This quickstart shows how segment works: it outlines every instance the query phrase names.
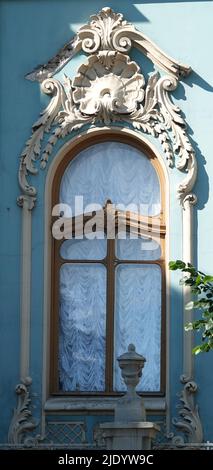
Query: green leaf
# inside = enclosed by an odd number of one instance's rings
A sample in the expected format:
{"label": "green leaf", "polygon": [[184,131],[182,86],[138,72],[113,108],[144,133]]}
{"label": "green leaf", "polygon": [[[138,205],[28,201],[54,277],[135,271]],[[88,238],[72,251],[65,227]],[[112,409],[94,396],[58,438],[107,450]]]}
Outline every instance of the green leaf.
{"label": "green leaf", "polygon": [[194,308],[194,303],[195,302],[191,301],[189,302],[185,305],[185,309],[188,310],[190,310]]}
{"label": "green leaf", "polygon": [[207,293],[207,295],[206,295],[208,299],[212,298],[213,297],[213,293]]}
{"label": "green leaf", "polygon": [[210,312],[208,310],[204,310],[202,314],[202,316],[206,321],[210,316]]}
{"label": "green leaf", "polygon": [[184,275],[180,281],[180,285],[188,286],[192,294],[197,295],[197,300],[188,302],[185,306],[186,310],[199,309],[200,311],[200,318],[188,323],[184,327],[185,331],[190,331],[192,330],[201,331],[202,344],[195,346],[191,352],[196,355],[202,352],[208,352],[212,349],[213,351],[213,277],[195,269],[190,263],[185,264],[181,259],[176,261],[172,261],[168,264],[171,270],[180,270],[188,275]]}
{"label": "green leaf", "polygon": [[172,270],[184,269],[186,266],[186,265],[183,261],[179,260],[175,261],[170,261],[169,264],[169,269]]}
{"label": "green leaf", "polygon": [[191,287],[191,292],[195,294],[201,294],[202,292],[201,288],[197,287]]}
{"label": "green leaf", "polygon": [[169,269],[172,270],[177,270],[178,268],[175,261],[170,261],[169,264]]}
{"label": "green leaf", "polygon": [[208,282],[213,282],[213,276],[209,275],[205,275],[204,279],[203,280],[204,284],[206,284]]}
{"label": "green leaf", "polygon": [[201,351],[201,346],[197,346],[193,348],[192,353],[196,355],[200,353]]}
{"label": "green leaf", "polygon": [[181,261],[182,260],[177,260],[176,263],[176,267],[177,265],[178,269],[184,269],[186,266],[185,262]]}
{"label": "green leaf", "polygon": [[193,330],[193,324],[190,322],[188,323],[184,326],[184,330],[186,331],[190,331]]}
{"label": "green leaf", "polygon": [[199,274],[196,278],[195,282],[196,286],[199,286],[202,281],[202,279],[200,275]]}
{"label": "green leaf", "polygon": [[187,286],[190,285],[188,286],[193,287],[197,289],[197,287],[194,287],[194,280],[190,278],[189,278],[185,281],[185,285]]}
{"label": "green leaf", "polygon": [[206,309],[211,308],[212,304],[208,299],[203,298],[201,299],[193,302],[194,306],[194,308],[202,309],[204,308]]}
{"label": "green leaf", "polygon": [[205,344],[201,345],[201,351],[204,352],[208,352],[210,349],[210,345],[207,343],[203,343]]}
{"label": "green leaf", "polygon": [[188,267],[184,269],[184,272],[187,272],[191,274],[191,276],[196,277],[197,275],[197,270],[196,272],[195,268],[191,267]]}

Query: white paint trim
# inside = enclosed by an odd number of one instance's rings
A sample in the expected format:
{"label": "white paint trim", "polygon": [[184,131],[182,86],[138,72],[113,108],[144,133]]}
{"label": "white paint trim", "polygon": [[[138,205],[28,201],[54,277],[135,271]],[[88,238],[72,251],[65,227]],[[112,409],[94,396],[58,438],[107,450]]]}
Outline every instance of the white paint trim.
{"label": "white paint trim", "polygon": [[20,375],[22,382],[29,376],[30,352],[30,333],[31,311],[31,268],[32,254],[31,245],[32,233],[31,212],[34,206],[35,198],[26,195],[21,197],[18,199],[18,203],[22,208],[22,226],[21,249],[21,274],[20,278],[21,282],[20,284],[21,288],[20,301],[20,351]]}
{"label": "white paint trim", "polygon": [[[115,127],[111,128],[106,127],[102,128],[92,128],[74,137],[61,148],[52,161],[47,174],[45,189],[45,211],[44,215],[45,229],[44,256],[44,308],[43,331],[43,367],[42,390],[42,427],[43,433],[45,428],[45,410],[47,401],[49,397],[49,364],[50,360],[49,353],[49,345],[50,339],[49,335],[50,329],[50,301],[51,281],[50,277],[51,255],[51,232],[50,228],[51,220],[51,192],[54,176],[60,163],[68,152],[76,146],[80,142],[87,140],[90,135],[110,134],[114,132],[121,135],[128,135],[133,137],[138,141],[147,145],[154,153],[160,162],[164,173],[167,197],[166,198],[166,213],[169,221],[169,178],[166,165],[161,154],[151,142],[142,135],[137,132],[130,129]],[[170,320],[170,309],[169,276],[168,262],[169,258],[169,226],[167,229],[166,242],[167,250],[165,254],[166,260],[166,283],[167,287],[166,294],[167,315],[166,328],[166,370],[166,398],[164,399],[167,416],[167,423],[168,427],[170,422],[168,401],[169,399],[169,342]],[[156,406],[159,401],[159,397],[154,397],[149,400],[153,402],[153,406],[156,410]],[[54,398],[52,398],[51,403],[53,402]],[[69,403],[69,396],[67,400]]]}
{"label": "white paint trim", "polygon": [[[189,263],[193,264],[194,260],[194,256],[193,219],[193,207],[197,200],[196,195],[190,194],[184,199],[183,204],[183,210],[182,214],[183,220],[183,260],[185,263]],[[192,379],[194,375],[194,358],[192,352],[194,337],[193,331],[191,332],[184,330],[183,343],[183,375],[189,378],[187,379]],[[192,296],[190,286],[183,286],[183,324],[193,321],[193,310],[186,310],[186,304],[192,300]]]}

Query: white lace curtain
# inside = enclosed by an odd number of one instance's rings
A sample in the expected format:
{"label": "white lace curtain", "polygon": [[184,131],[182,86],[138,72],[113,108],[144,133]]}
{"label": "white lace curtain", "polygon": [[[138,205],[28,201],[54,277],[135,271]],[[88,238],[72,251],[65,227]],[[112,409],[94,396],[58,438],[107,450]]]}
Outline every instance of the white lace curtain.
{"label": "white lace curtain", "polygon": [[157,215],[160,211],[160,189],[158,177],[154,168],[147,157],[142,152],[131,146],[117,142],[105,142],[88,147],[77,156],[68,166],[62,178],[60,193],[60,201],[69,205],[72,210],[72,215],[81,213],[81,206],[75,205],[75,200],[76,196],[83,196],[84,209],[89,204],[99,204],[103,206],[109,198],[115,204],[124,204],[125,206],[132,204],[142,205],[141,212],[145,215]]}
{"label": "white lace curtain", "polygon": [[[60,326],[59,349],[59,366],[60,388],[64,391],[105,391],[106,314],[106,300],[107,274],[105,266],[99,262],[107,255],[107,240],[67,240],[62,245],[60,255],[67,261],[62,267],[60,273]],[[73,215],[82,212],[82,208],[75,204],[75,195],[83,196],[84,209],[87,204],[104,204],[109,199],[116,204],[139,204],[144,215],[157,215],[160,211],[160,187],[158,178],[154,168],[147,157],[138,150],[128,145],[116,142],[105,142],[88,148],[80,153],[68,166],[62,178],[60,190],[60,202],[71,205]],[[134,343],[138,352],[143,354],[147,359],[142,380],[137,389],[145,391],[158,391],[160,387],[161,301],[161,269],[155,264],[124,264],[116,267],[115,276],[116,280],[115,291],[114,328],[114,390],[125,390],[122,381],[116,358],[126,351],[129,343]],[[161,249],[155,240],[134,239],[116,240],[116,256],[123,261],[156,260],[160,257]],[[72,260],[88,260],[94,263],[81,264]]]}

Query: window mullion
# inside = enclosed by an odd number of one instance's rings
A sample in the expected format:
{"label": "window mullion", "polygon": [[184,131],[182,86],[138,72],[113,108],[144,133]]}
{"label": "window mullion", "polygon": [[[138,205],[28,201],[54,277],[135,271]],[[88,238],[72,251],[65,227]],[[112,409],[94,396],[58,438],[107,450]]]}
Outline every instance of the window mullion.
{"label": "window mullion", "polygon": [[113,389],[113,371],[114,349],[114,312],[115,280],[115,267],[114,263],[115,257],[115,240],[109,238],[107,241],[107,305],[106,328],[106,391],[110,393]]}

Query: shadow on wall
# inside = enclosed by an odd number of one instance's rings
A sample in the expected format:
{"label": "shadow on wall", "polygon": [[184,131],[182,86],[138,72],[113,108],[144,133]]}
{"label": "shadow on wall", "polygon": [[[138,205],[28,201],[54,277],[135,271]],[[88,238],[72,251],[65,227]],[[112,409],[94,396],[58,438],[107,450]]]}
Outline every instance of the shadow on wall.
{"label": "shadow on wall", "polygon": [[[195,150],[197,159],[198,167],[198,172],[197,181],[195,185],[195,191],[198,196],[198,201],[196,207],[196,212],[203,209],[208,201],[209,195],[209,178],[205,168],[206,161],[204,156],[198,144],[193,137],[193,131],[188,125],[188,130],[193,146]],[[193,70],[187,79],[187,85],[191,87],[195,85],[201,88],[209,93],[213,93],[213,86],[205,81],[206,80],[194,71]]]}
{"label": "shadow on wall", "polygon": [[[198,211],[204,209],[208,201],[209,197],[209,177],[207,173],[205,168],[206,160],[197,142],[194,138],[194,132],[192,128],[187,124],[187,132],[190,138],[190,140],[195,151],[198,169],[197,176],[197,180],[193,189],[192,192],[196,194],[197,198],[198,198],[197,203],[194,208],[194,247],[197,247],[198,242],[197,234],[198,230]],[[184,85],[184,81],[192,88],[195,84],[209,93],[213,91],[213,87],[195,72],[193,70],[190,75],[185,79],[184,79],[182,84],[180,81],[178,88],[172,93],[176,100],[186,100],[186,91]],[[197,248],[194,251],[194,264],[197,268]],[[187,116],[182,112],[183,117],[187,120]]]}
{"label": "shadow on wall", "polygon": [[[196,156],[198,167],[198,172],[197,181],[195,185],[194,192],[199,194],[198,201],[196,205],[196,210],[202,210],[205,206],[208,201],[209,195],[209,178],[207,173],[205,169],[206,160],[198,144],[194,138],[194,132],[192,128],[187,124],[187,131],[190,137],[190,141],[191,141],[196,154]],[[184,81],[188,86],[192,87],[195,85],[203,89],[209,93],[213,91],[213,87],[195,72],[193,70],[187,78],[183,79],[183,83],[180,82],[178,88],[172,93],[176,100],[186,100],[186,91],[184,85]],[[182,112],[183,117],[187,120],[187,116]],[[199,189],[202,184],[202,191]]]}

